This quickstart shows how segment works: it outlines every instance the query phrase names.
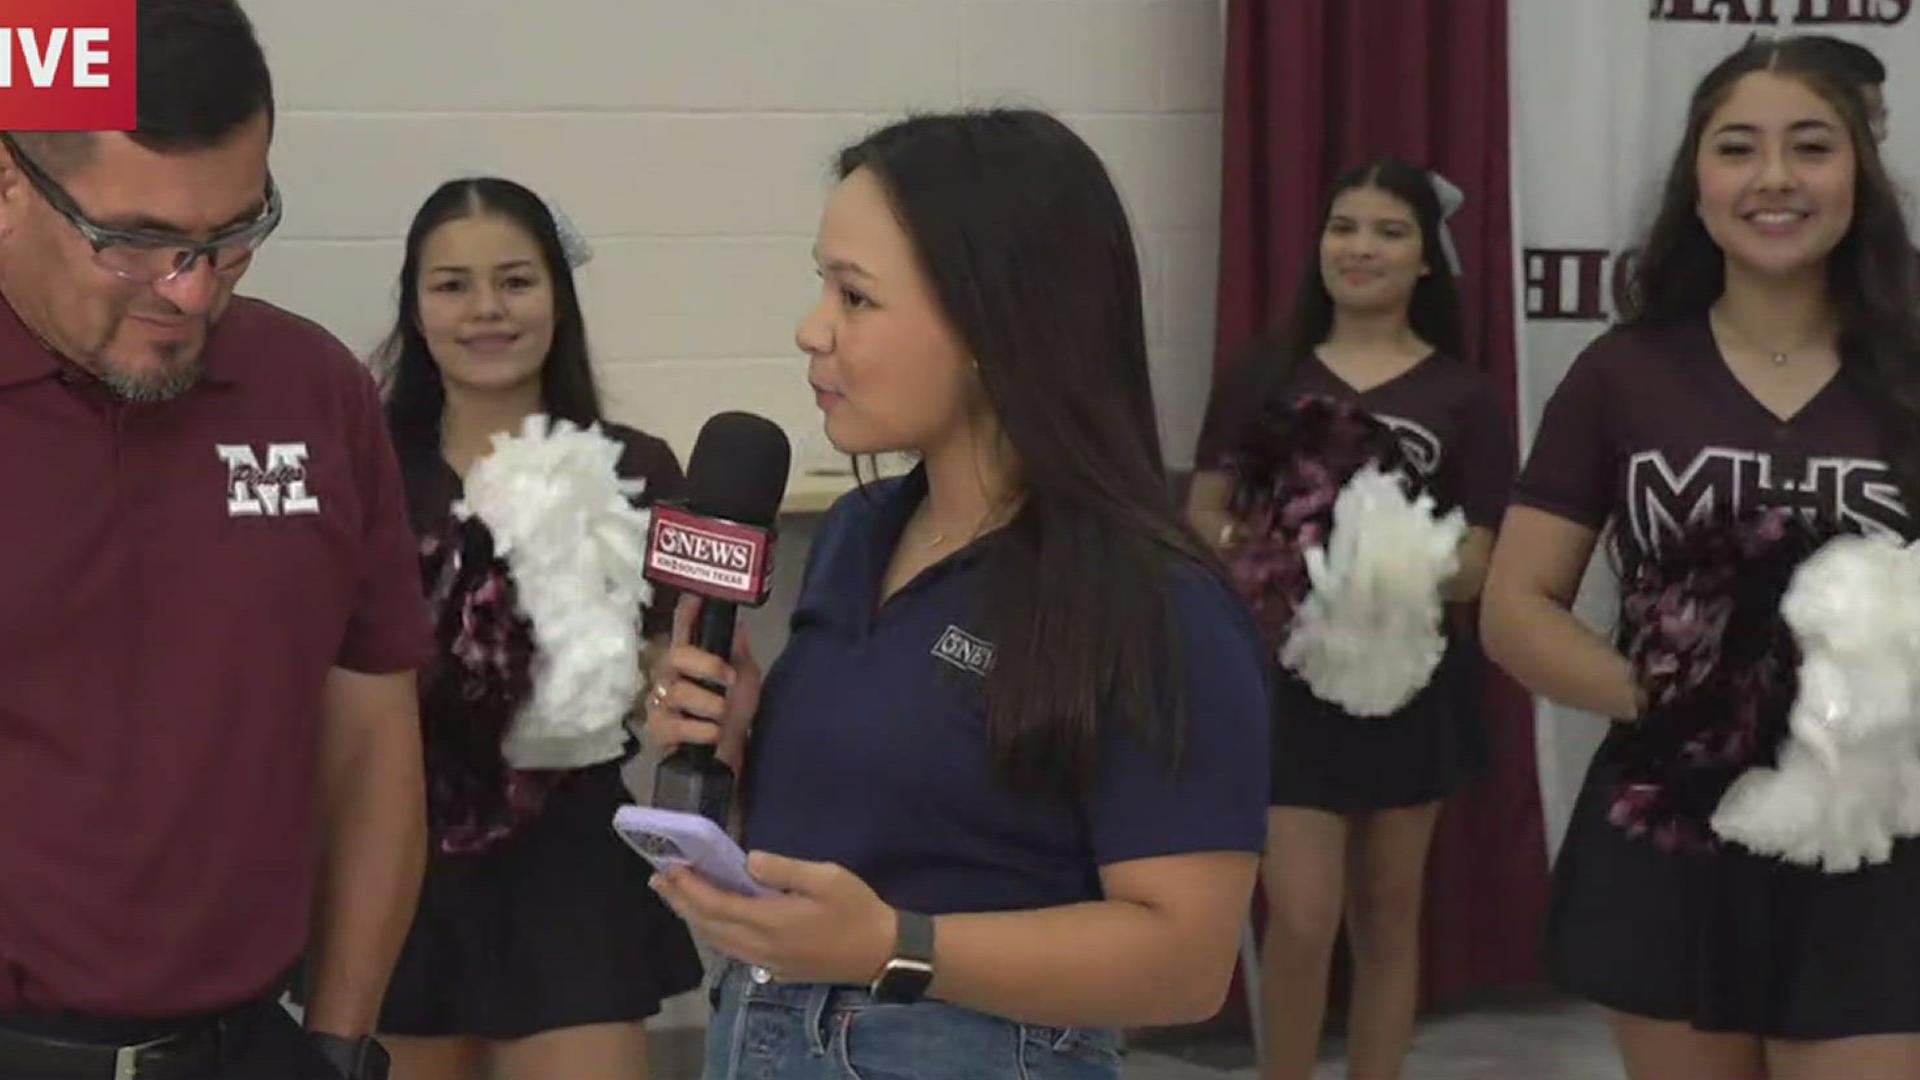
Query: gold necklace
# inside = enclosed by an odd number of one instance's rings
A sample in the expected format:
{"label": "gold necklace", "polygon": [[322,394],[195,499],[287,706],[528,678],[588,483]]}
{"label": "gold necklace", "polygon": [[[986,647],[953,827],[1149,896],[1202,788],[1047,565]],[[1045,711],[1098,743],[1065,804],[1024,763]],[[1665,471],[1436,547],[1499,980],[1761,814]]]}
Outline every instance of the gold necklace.
{"label": "gold necklace", "polygon": [[1756,343],[1730,321],[1717,309],[1713,309],[1710,316],[1723,332],[1728,333],[1746,347],[1767,355],[1770,363],[1776,367],[1783,367],[1792,359],[1792,354],[1803,351],[1821,338],[1831,333],[1831,329],[1824,327],[1807,336],[1803,341],[1788,350],[1772,350]]}
{"label": "gold necklace", "polygon": [[[933,550],[946,542],[947,534],[945,530],[939,530],[931,538],[916,542],[916,550],[924,553]],[[926,504],[922,503],[916,514],[917,519],[928,529],[932,528],[930,512],[926,508]]]}
{"label": "gold necklace", "polygon": [[[942,529],[931,538],[921,543],[918,549],[923,552],[932,550],[946,543],[949,534]],[[977,523],[971,535],[977,537],[986,531],[990,523],[994,521],[999,511],[990,508]],[[921,520],[929,523],[927,527],[932,529],[930,513],[923,504],[918,512]]]}

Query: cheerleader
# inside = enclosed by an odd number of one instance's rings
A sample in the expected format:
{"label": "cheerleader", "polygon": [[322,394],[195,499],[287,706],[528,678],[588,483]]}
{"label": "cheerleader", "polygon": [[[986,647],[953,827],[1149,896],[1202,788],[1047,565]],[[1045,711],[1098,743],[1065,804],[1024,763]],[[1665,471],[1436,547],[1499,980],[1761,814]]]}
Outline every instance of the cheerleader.
{"label": "cheerleader", "polygon": [[[1470,642],[1451,632],[1429,682],[1389,716],[1357,716],[1317,694],[1283,667],[1274,694],[1269,840],[1261,872],[1270,915],[1262,956],[1265,1076],[1270,1080],[1309,1077],[1317,1055],[1334,940],[1345,919],[1354,962],[1349,1044],[1353,1078],[1398,1077],[1411,1037],[1418,984],[1418,938],[1425,860],[1442,800],[1481,766],[1487,738],[1464,679],[1475,663]],[[1197,528],[1232,553],[1247,531],[1235,513],[1236,449],[1261,442],[1263,429],[1302,396],[1338,402],[1398,434],[1396,453],[1442,504],[1462,510],[1467,527],[1442,599],[1461,605],[1475,600],[1515,462],[1511,433],[1484,379],[1461,361],[1461,318],[1445,218],[1459,205],[1459,193],[1441,178],[1388,158],[1356,168],[1334,182],[1320,241],[1286,329],[1215,391],[1198,452],[1188,511]]]}
{"label": "cheerleader", "polygon": [[[606,1080],[644,1080],[649,1071],[645,1024],[670,996],[698,987],[703,970],[689,931],[647,887],[648,871],[608,826],[616,807],[630,800],[621,769],[638,748],[616,722],[598,733],[599,746],[520,774],[500,807],[498,737],[474,759],[457,751],[455,741],[480,730],[475,702],[448,673],[460,651],[443,645],[443,653],[422,679],[433,845],[419,906],[389,986],[378,1025],[401,1080],[468,1080],[492,1074]],[[582,238],[536,194],[509,180],[483,176],[444,183],[422,204],[409,228],[394,327],[379,357],[388,377],[387,410],[414,530],[425,540],[443,538],[457,503],[476,503],[475,476],[504,467],[498,435],[517,435],[535,413],[597,430],[611,446],[616,476],[641,483],[640,503],[678,497],[685,481],[672,451],[663,440],[603,419],[573,270],[591,255]],[[670,623],[674,595],[662,593],[646,612],[644,633],[662,639]],[[527,491],[517,489],[494,502],[525,515]],[[477,789],[494,800],[468,798]]]}
{"label": "cheerleader", "polygon": [[[1905,223],[1858,94],[1836,81],[1817,45],[1793,39],[1750,44],[1722,62],[1697,86],[1660,209],[1621,307],[1621,324],[1583,352],[1551,398],[1492,560],[1482,618],[1489,654],[1535,693],[1615,720],[1589,769],[1557,867],[1547,958],[1556,983],[1608,1008],[1629,1074],[1639,1078],[1909,1078],[1920,1074],[1920,846],[1902,839],[1885,860],[1838,873],[1762,855],[1715,834],[1715,804],[1743,767],[1770,763],[1783,735],[1777,675],[1738,657],[1762,655],[1779,607],[1756,618],[1727,614],[1784,584],[1779,567],[1754,556],[1755,522],[1785,510],[1798,527],[1909,537],[1920,478],[1920,309]],[[1603,531],[1627,583],[1618,650],[1570,614],[1568,606]],[[1644,645],[1676,634],[1696,612],[1723,613],[1679,652]],[[1761,676],[1690,694],[1681,683],[1712,679],[1714,665]],[[1720,584],[1673,565],[1714,549],[1733,554],[1697,563],[1726,577]],[[1647,592],[1695,588],[1700,602],[1674,610]],[[1669,753],[1677,733],[1696,733],[1686,754]]]}

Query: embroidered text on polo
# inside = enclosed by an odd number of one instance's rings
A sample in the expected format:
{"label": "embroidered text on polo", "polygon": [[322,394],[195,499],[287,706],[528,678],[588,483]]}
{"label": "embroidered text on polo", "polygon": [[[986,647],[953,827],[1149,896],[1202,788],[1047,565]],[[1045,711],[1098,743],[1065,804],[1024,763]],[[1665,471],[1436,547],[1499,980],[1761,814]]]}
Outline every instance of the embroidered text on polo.
{"label": "embroidered text on polo", "polygon": [[298,515],[320,513],[319,500],[306,489],[306,463],[309,453],[306,443],[274,443],[267,446],[267,458],[264,470],[251,446],[220,444],[215,447],[218,456],[228,467],[228,514],[233,517]]}
{"label": "embroidered text on polo", "polygon": [[950,625],[936,643],[932,651],[934,656],[962,670],[985,677],[992,667],[995,649],[992,644],[967,633],[956,626]]}

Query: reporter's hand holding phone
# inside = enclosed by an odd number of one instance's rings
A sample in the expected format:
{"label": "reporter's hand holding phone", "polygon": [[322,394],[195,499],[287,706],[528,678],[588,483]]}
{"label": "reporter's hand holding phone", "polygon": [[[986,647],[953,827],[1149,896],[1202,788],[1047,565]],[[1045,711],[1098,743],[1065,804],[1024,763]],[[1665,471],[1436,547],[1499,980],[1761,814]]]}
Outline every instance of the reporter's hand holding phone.
{"label": "reporter's hand holding phone", "polygon": [[[763,673],[751,651],[744,625],[735,630],[732,664],[689,643],[702,598],[683,593],[676,608],[671,643],[653,669],[653,687],[647,698],[645,739],[662,757],[683,744],[715,745],[715,756],[740,775],[746,740],[760,697]],[[728,687],[724,696],[702,686],[695,679]]]}

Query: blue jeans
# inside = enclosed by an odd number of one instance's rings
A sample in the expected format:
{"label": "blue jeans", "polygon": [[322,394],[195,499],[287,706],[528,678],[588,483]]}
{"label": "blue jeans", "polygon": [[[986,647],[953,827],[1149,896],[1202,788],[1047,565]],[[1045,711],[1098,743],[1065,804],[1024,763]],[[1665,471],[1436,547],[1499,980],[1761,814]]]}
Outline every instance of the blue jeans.
{"label": "blue jeans", "polygon": [[1120,1033],[1112,1029],[1059,1027],[1025,1024],[938,1002],[898,1005],[876,1002],[863,989],[819,984],[754,983],[743,964],[728,963],[714,986],[715,1013],[708,1031],[704,1080],[1101,1080],[1118,1080],[1123,1052]]}

